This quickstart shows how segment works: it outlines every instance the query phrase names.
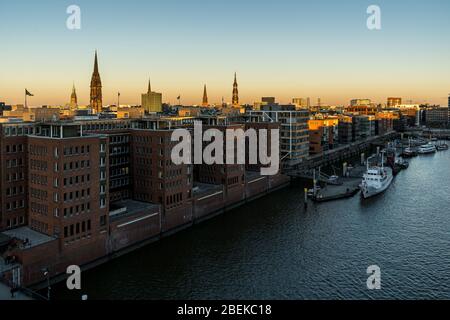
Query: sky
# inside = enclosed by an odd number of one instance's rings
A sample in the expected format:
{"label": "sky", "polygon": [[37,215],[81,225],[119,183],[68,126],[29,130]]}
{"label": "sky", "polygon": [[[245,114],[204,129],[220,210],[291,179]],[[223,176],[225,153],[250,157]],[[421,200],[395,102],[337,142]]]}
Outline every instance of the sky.
{"label": "sky", "polygon": [[[102,77],[104,104],[115,104],[120,90],[122,104],[140,104],[140,94],[146,92],[149,77],[154,91],[163,92],[163,102],[176,103],[176,96],[181,95],[183,104],[201,104],[204,84],[208,87],[209,103],[220,103],[222,98],[231,102],[233,77],[237,71],[241,103],[252,103],[260,100],[262,96],[275,96],[280,103],[289,103],[293,97],[310,97],[314,103],[319,96],[323,104],[347,105],[352,98],[369,98],[382,104],[390,96],[399,96],[417,103],[425,102],[446,105],[450,86],[450,0],[195,0],[39,0],[0,0],[0,100],[10,104],[24,103],[24,87],[36,95],[28,100],[31,105],[65,104],[69,102],[72,84],[75,83],[80,104],[89,104],[89,86],[93,68],[94,52],[98,49],[100,73]],[[81,8],[81,30],[70,30],[66,27],[67,7],[74,4]],[[367,25],[367,7],[376,4],[381,8],[381,30],[368,30]]]}

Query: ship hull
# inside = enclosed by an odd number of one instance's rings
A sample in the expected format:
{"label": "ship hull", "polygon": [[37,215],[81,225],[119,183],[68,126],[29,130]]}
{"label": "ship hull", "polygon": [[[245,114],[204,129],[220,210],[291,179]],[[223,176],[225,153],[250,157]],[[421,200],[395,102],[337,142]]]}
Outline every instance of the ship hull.
{"label": "ship hull", "polygon": [[394,177],[392,173],[390,173],[388,178],[386,182],[378,188],[370,186],[365,186],[363,185],[361,189],[361,193],[363,198],[366,199],[373,197],[385,192],[390,186],[392,184]]}

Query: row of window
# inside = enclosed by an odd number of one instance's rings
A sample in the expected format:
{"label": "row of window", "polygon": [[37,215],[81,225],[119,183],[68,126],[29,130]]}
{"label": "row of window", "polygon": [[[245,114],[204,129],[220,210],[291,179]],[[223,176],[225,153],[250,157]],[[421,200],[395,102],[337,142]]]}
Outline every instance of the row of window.
{"label": "row of window", "polygon": [[[138,154],[144,154],[151,155],[153,151],[151,147],[142,147],[136,146],[135,149],[135,153]],[[160,148],[158,152],[159,156],[164,156],[164,149],[162,149]]]}
{"label": "row of window", "polygon": [[91,208],[90,203],[91,202],[87,202],[79,205],[73,206],[69,208],[64,208],[64,209],[63,213],[65,218],[70,217],[71,217],[74,215],[78,215],[84,213],[89,213]]}
{"label": "row of window", "polygon": [[41,185],[46,186],[48,182],[48,180],[47,176],[43,175],[35,174],[30,174],[30,182],[33,184]]}
{"label": "row of window", "polygon": [[23,171],[21,172],[9,173],[7,176],[7,182],[12,182],[21,181],[25,180],[25,175]]}
{"label": "row of window", "polygon": [[12,219],[7,219],[6,222],[6,228],[10,228],[20,226],[18,225],[23,225],[25,222],[25,217],[23,216],[18,216],[20,217],[15,217]]}
{"label": "row of window", "polygon": [[6,145],[5,148],[6,153],[12,153],[23,152],[24,150],[24,145],[22,144],[15,144],[13,145]]}
{"label": "row of window", "polygon": [[170,205],[178,203],[183,201],[183,193],[178,193],[166,197],[166,205]]}
{"label": "row of window", "polygon": [[31,135],[35,133],[35,129],[34,126],[9,126],[4,128],[4,135],[7,136],[18,136]]}
{"label": "row of window", "polygon": [[31,219],[31,223],[30,226],[32,229],[41,233],[48,233],[49,228],[48,224],[38,220]]}
{"label": "row of window", "polygon": [[90,146],[88,145],[84,146],[84,145],[80,146],[77,146],[65,147],[63,151],[63,152],[65,156],[82,155],[86,155],[90,153]]}
{"label": "row of window", "polygon": [[74,192],[68,192],[63,195],[64,202],[73,201],[77,201],[81,198],[82,199],[86,197],[90,197],[90,188],[88,188],[86,189],[78,190]]}
{"label": "row of window", "polygon": [[119,177],[119,176],[128,175],[129,173],[129,168],[127,167],[122,167],[124,168],[112,169],[110,174],[110,178]]}
{"label": "row of window", "polygon": [[48,148],[45,146],[33,145],[29,145],[29,154],[39,156],[46,156],[48,153]]}
{"label": "row of window", "polygon": [[14,186],[6,189],[6,195],[7,197],[11,197],[24,194],[24,188],[23,186],[19,186],[19,187]]}
{"label": "row of window", "polygon": [[128,122],[117,122],[113,123],[109,122],[107,123],[92,123],[84,125],[83,126],[83,130],[86,131],[96,131],[101,130],[105,131],[107,130],[122,129],[126,129],[131,128],[131,124]]}
{"label": "row of window", "polygon": [[68,178],[64,178],[63,183],[64,187],[76,185],[90,182],[90,174],[86,174],[86,175],[73,176]]}
{"label": "row of window", "polygon": [[130,183],[130,179],[128,178],[117,178],[115,179],[111,179],[110,182],[110,188],[116,188],[128,186]]}
{"label": "row of window", "polygon": [[125,154],[129,153],[130,151],[130,150],[129,146],[118,146],[116,147],[111,147],[110,150],[110,155]]}
{"label": "row of window", "polygon": [[22,200],[20,200],[9,202],[6,203],[6,209],[7,211],[11,211],[19,209],[25,208],[25,202],[22,198]]}
{"label": "row of window", "polygon": [[30,168],[33,170],[42,171],[46,171],[48,170],[48,166],[46,161],[38,160],[31,159],[30,162]]}
{"label": "row of window", "polygon": [[85,233],[90,231],[91,229],[91,220],[85,220],[87,221],[78,222],[78,223],[67,226],[64,227],[64,238],[72,237],[80,234],[81,233]]}
{"label": "row of window", "polygon": [[110,136],[110,144],[127,143],[130,141],[130,137],[127,135],[123,136]]}
{"label": "row of window", "polygon": [[238,184],[240,181],[239,177],[231,177],[233,178],[228,178],[227,180],[227,184],[230,185]]}
{"label": "row of window", "polygon": [[46,216],[48,215],[48,206],[44,204],[40,203],[31,202],[30,206],[31,212]]}
{"label": "row of window", "polygon": [[110,157],[110,166],[115,166],[129,164],[129,157]]}
{"label": "row of window", "polygon": [[22,158],[16,158],[18,159],[14,159],[6,160],[6,166],[7,168],[11,168],[20,167],[24,165],[24,159]]}
{"label": "row of window", "polygon": [[[152,143],[153,139],[152,137],[148,136],[134,136],[133,138],[133,142],[142,143],[147,143],[145,144]],[[163,144],[165,139],[163,138],[165,137],[157,137],[159,138],[155,138],[155,142],[156,140],[159,144]],[[167,138],[167,143],[171,142],[169,141],[171,140]]]}
{"label": "row of window", "polygon": [[46,201],[48,198],[48,192],[45,190],[38,189],[32,188],[30,188],[30,196],[31,198]]}
{"label": "row of window", "polygon": [[135,159],[134,157],[135,164],[146,165],[150,165],[148,166],[152,165],[152,159],[147,157],[136,157]]}
{"label": "row of window", "polygon": [[87,168],[90,168],[90,160],[80,160],[82,161],[78,161],[68,162],[64,163],[64,171],[75,170]]}

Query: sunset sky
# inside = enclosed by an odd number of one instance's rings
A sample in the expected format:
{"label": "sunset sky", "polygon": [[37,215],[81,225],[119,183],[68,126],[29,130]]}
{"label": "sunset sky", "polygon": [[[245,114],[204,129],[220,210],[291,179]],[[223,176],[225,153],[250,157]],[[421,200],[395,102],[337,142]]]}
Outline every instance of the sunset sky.
{"label": "sunset sky", "polygon": [[[450,88],[450,0],[384,0],[376,1],[354,0],[149,0],[112,1],[108,0],[70,0],[12,1],[0,0],[0,100],[10,104],[23,103],[24,87],[36,95],[28,100],[31,105],[68,103],[73,81],[76,86],[80,104],[87,104],[95,50],[98,49],[100,73],[102,77],[104,104],[116,103],[117,92],[121,91],[121,104],[140,104],[140,94],[146,91],[148,78],[151,77],[153,90],[163,93],[163,101],[174,103],[180,93],[184,104],[201,104],[203,85],[207,84],[210,103],[231,100],[233,76],[237,71],[241,103],[252,103],[264,96],[276,96],[278,101],[288,103],[294,97],[310,97],[314,103],[320,96],[324,104],[347,104],[351,98],[370,98],[377,102],[385,102],[387,96],[399,96],[418,103],[427,102],[445,105]],[[382,12],[382,31],[371,31],[366,28],[367,7],[372,4],[380,5]],[[81,7],[81,30],[72,31],[66,28],[67,8],[71,3]]]}

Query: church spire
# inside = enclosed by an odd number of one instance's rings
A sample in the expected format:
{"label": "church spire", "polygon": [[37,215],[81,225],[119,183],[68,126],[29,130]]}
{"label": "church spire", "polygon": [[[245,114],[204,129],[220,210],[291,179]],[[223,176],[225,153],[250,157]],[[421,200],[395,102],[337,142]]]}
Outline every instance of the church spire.
{"label": "church spire", "polygon": [[151,93],[152,92],[151,87],[151,80],[149,77],[148,88],[148,92],[146,93]]}
{"label": "church spire", "polygon": [[207,88],[205,83],[204,88],[203,98],[202,105],[204,107],[208,107],[209,105],[208,101]]}
{"label": "church spire", "polygon": [[102,102],[102,86],[100,74],[99,75],[98,60],[97,51],[95,51],[95,54],[94,69],[91,81],[90,104],[91,108],[97,113],[101,112],[103,107]]}
{"label": "church spire", "polygon": [[239,95],[237,79],[237,74],[235,73],[233,88],[232,103],[233,107],[239,107]]}
{"label": "church spire", "polygon": [[95,51],[95,55],[94,70],[94,74],[99,74],[98,67],[98,61],[97,50]]}
{"label": "church spire", "polygon": [[70,105],[72,108],[76,108],[77,106],[77,97],[75,85],[73,82],[72,95],[71,93]]}

